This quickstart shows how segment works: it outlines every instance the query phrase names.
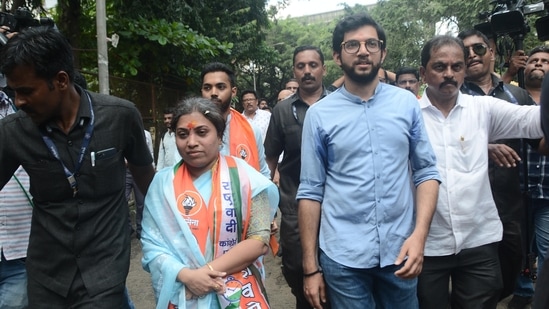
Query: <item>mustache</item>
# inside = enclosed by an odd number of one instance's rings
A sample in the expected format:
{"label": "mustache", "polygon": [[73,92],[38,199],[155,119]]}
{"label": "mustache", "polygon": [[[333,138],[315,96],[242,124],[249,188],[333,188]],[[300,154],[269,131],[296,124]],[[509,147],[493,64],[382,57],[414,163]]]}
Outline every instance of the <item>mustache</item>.
{"label": "mustache", "polygon": [[446,86],[447,85],[454,85],[456,88],[458,85],[457,81],[453,80],[447,80],[445,81],[441,84],[439,88],[442,88]]}
{"label": "mustache", "polygon": [[480,63],[483,64],[483,61],[481,60],[474,60],[470,61],[467,65],[468,66],[470,66],[476,63]]}
{"label": "mustache", "polygon": [[306,80],[316,81],[316,78],[311,75],[306,75],[300,80],[303,81],[308,81]]}

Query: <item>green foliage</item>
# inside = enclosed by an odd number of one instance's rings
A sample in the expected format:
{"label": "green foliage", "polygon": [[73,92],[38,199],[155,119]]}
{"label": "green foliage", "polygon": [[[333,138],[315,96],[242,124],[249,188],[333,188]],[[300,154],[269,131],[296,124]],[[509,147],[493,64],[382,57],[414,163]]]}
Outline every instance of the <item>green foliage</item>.
{"label": "green foliage", "polygon": [[[204,36],[191,29],[186,25],[176,22],[169,22],[164,19],[147,19],[140,17],[135,20],[122,18],[109,24],[115,29],[122,29],[116,32],[120,35],[120,47],[110,51],[119,57],[121,67],[123,72],[128,72],[133,76],[137,75],[139,70],[144,69],[153,75],[162,76],[166,74],[173,74],[184,77],[198,75],[198,69],[190,66],[195,60],[209,61],[220,54],[231,55],[232,43],[221,43],[217,39]],[[147,56],[145,60],[142,56]],[[154,59],[158,61],[149,61]]]}
{"label": "green foliage", "polygon": [[263,96],[269,98],[271,102],[276,99],[279,90],[283,89],[285,82],[293,76],[292,66],[293,62],[293,52],[296,47],[304,45],[310,45],[318,47],[322,50],[325,60],[325,64],[327,68],[327,74],[324,80],[324,84],[328,85],[340,76],[341,72],[332,60],[331,37],[333,29],[335,25],[336,20],[320,21],[309,23],[307,19],[293,18],[288,19],[274,21],[268,33],[266,40],[267,45],[276,52],[275,57],[271,63],[276,69],[274,73],[277,75],[269,78],[269,82]]}

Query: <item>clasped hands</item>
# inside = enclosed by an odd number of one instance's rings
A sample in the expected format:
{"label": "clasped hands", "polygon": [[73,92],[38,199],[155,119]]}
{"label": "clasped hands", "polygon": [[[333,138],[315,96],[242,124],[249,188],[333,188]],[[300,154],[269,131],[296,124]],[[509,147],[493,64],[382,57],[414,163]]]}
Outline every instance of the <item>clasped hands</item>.
{"label": "clasped hands", "polygon": [[186,299],[194,299],[203,297],[207,294],[213,292],[219,294],[223,294],[226,289],[225,283],[223,279],[227,273],[214,270],[211,266],[207,265],[197,269],[184,268],[179,272],[177,278],[186,286]]}

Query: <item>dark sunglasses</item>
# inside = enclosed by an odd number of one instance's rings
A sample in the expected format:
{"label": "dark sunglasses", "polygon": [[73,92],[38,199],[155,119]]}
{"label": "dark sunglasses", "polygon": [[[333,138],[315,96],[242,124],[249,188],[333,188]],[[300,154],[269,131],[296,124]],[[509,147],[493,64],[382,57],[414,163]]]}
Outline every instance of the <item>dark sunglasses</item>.
{"label": "dark sunglasses", "polygon": [[479,56],[483,56],[487,53],[488,49],[488,47],[484,44],[480,43],[476,43],[469,46],[470,50],[471,48],[475,54]]}

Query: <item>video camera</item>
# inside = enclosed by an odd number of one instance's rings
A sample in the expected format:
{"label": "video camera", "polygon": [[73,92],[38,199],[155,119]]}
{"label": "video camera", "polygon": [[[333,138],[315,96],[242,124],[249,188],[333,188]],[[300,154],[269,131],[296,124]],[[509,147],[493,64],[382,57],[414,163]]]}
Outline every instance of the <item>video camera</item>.
{"label": "video camera", "polygon": [[[545,8],[549,9],[549,0],[543,0],[542,2],[526,5],[524,0],[493,0],[490,4],[495,4],[492,11],[484,12],[479,13],[479,18],[487,20],[487,22],[476,25],[473,27],[489,36],[494,35],[499,36],[508,35],[512,36],[525,35],[531,30],[524,16],[544,12]],[[538,19],[535,23],[538,39],[542,41],[549,40],[549,16],[546,15]]]}
{"label": "video camera", "polygon": [[[54,27],[55,25],[53,19],[49,18],[45,18],[35,19],[32,13],[29,9],[24,7],[21,7],[16,10],[15,14],[4,12],[0,12],[0,26],[4,26],[8,27],[10,32],[18,32],[26,28],[43,26]],[[0,44],[5,45],[8,40],[6,36],[0,33]]]}

